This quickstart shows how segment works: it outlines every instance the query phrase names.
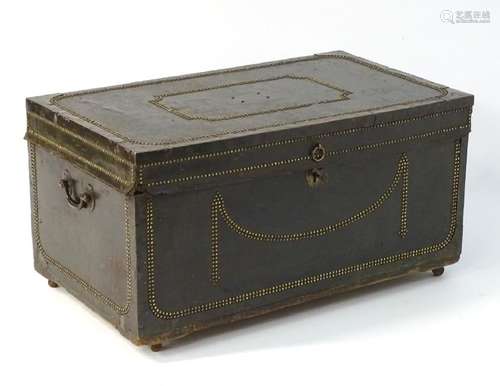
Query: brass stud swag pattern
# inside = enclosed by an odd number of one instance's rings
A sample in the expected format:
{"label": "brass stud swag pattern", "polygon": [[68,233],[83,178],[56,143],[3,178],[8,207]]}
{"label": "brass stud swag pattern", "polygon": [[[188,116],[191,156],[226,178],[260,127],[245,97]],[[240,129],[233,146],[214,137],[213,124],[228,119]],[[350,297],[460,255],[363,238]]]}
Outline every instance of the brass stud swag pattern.
{"label": "brass stud swag pattern", "polygon": [[[457,139],[454,145],[454,157],[452,165],[450,220],[448,233],[444,239],[428,246],[382,257],[372,257],[365,262],[330,271],[309,276],[268,287],[245,292],[240,294],[206,302],[202,304],[198,304],[175,310],[166,310],[160,307],[156,296],[155,273],[155,243],[153,198],[148,198],[145,206],[146,212],[146,236],[148,244],[146,266],[148,281],[147,293],[149,307],[152,313],[159,319],[175,319],[201,312],[205,312],[262,297],[284,292],[293,289],[316,284],[326,280],[332,280],[339,277],[374,268],[383,265],[390,264],[431,253],[435,253],[446,247],[452,240],[455,234],[457,226],[457,215],[459,200],[460,184],[461,140]],[[222,210],[217,204],[217,212]],[[402,170],[398,173],[402,175]],[[216,202],[220,204],[220,200]]]}
{"label": "brass stud swag pattern", "polygon": [[399,235],[403,238],[407,235],[408,181],[408,165],[409,163],[407,155],[403,153],[400,158],[392,182],[382,195],[369,206],[349,217],[333,224],[306,231],[293,233],[273,234],[257,232],[247,229],[232,218],[225,206],[223,196],[217,192],[214,197],[211,206],[211,279],[214,284],[220,282],[219,239],[219,226],[220,218],[234,232],[246,238],[257,241],[274,242],[286,242],[306,240],[324,236],[332,232],[337,231],[363,219],[381,207],[401,183],[401,206]]}

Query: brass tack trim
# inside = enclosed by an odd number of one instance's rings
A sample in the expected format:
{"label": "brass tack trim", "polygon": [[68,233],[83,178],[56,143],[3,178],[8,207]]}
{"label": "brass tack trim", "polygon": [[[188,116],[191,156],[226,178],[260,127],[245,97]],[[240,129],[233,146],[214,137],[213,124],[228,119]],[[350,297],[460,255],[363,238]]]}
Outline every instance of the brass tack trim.
{"label": "brass tack trim", "polygon": [[149,187],[172,184],[182,182],[187,182],[195,180],[205,179],[214,177],[218,177],[228,175],[232,175],[240,173],[245,173],[257,170],[270,168],[274,167],[283,166],[295,163],[302,161],[309,160],[309,156],[307,155],[278,161],[268,162],[239,168],[229,169],[213,172],[176,178],[151,182],[144,184]]}
{"label": "brass tack trim", "polygon": [[[183,183],[198,180],[250,172],[258,170],[283,166],[310,160],[310,154],[296,157],[288,159],[257,164],[247,166],[200,174],[155,181],[145,183],[145,186],[150,187],[179,183]],[[409,142],[449,133],[470,127],[470,116],[466,123],[458,126],[440,129],[424,133],[365,145],[361,145],[349,148],[326,152],[325,158],[358,151],[374,150],[381,147]],[[143,173],[139,173],[141,179]]]}
{"label": "brass tack trim", "polygon": [[[367,112],[373,112],[390,107],[403,106],[409,105],[430,100],[440,99],[448,94],[447,88],[433,84],[393,70],[344,54],[321,54],[316,56],[278,61],[272,63],[252,65],[243,67],[214,71],[200,74],[179,76],[151,81],[135,83],[126,85],[121,85],[91,90],[60,94],[50,99],[50,103],[62,110],[86,122],[102,129],[125,141],[136,144],[154,146],[180,144],[202,139],[214,139],[229,134],[233,134],[302,123],[318,121],[324,119],[356,113]],[[329,59],[346,60],[366,67],[384,74],[396,77],[417,85],[429,88],[437,92],[438,95],[415,100],[387,105],[376,108],[357,110],[296,121],[235,130],[228,130],[218,133],[186,138],[174,141],[168,140],[150,141],[146,141],[135,138],[130,138],[119,132],[117,128],[109,127],[98,121],[87,117],[66,106],[61,103],[64,99],[76,96],[89,95],[115,90],[121,90],[135,88],[150,85],[155,85],[190,79],[198,79],[214,75],[235,73],[264,68],[269,68],[301,62],[327,60]]]}
{"label": "brass tack trim", "polygon": [[[436,118],[447,114],[465,111],[469,111],[468,122],[470,128],[471,110],[470,106],[446,111],[432,113],[400,120],[379,123],[374,125],[347,129],[319,134],[315,136],[294,138],[266,143],[253,146],[241,147],[228,150],[197,155],[169,160],[151,162],[142,165],[138,165],[138,174],[139,184],[144,184],[144,179],[143,170],[146,168],[167,165],[196,160],[215,158],[248,151],[259,150],[280,146],[288,145],[307,141],[311,139],[319,139],[331,136],[336,136],[353,135],[376,128],[402,125],[410,122]],[[34,135],[42,141],[59,149],[65,154],[75,158],[80,161],[118,182],[125,185],[131,184],[135,171],[135,165],[131,162],[124,159],[94,142],[46,119],[36,114],[29,112],[28,114],[34,118],[41,120],[49,125],[70,135],[88,145],[106,154],[119,162],[124,164],[130,167],[130,177],[125,179],[91,161],[89,161],[60,144],[57,144],[34,130],[32,127],[28,126],[28,132]]]}
{"label": "brass tack trim", "polygon": [[143,169],[150,167],[155,167],[205,159],[217,158],[249,151],[262,150],[279,146],[283,146],[292,144],[305,142],[309,140],[326,138],[332,136],[339,136],[354,135],[374,129],[395,126],[399,126],[411,122],[437,118],[453,113],[468,111],[468,126],[470,127],[471,107],[461,107],[463,108],[452,109],[398,120],[383,122],[373,125],[334,131],[323,133],[313,136],[309,136],[293,138],[254,145],[250,146],[233,148],[228,150],[195,155],[168,160],[159,161],[155,161],[143,164],[138,166],[139,184],[144,184],[144,176]]}
{"label": "brass tack trim", "polygon": [[397,126],[416,121],[438,118],[448,114],[467,111],[470,116],[471,110],[469,106],[463,108],[459,108],[417,116],[414,116],[410,118],[384,122],[369,126],[365,126],[323,133],[317,135],[293,138],[243,147],[238,147],[223,151],[200,154],[168,160],[154,161],[140,165],[141,169],[180,163],[191,161],[206,159],[217,158],[249,151],[266,149],[278,146],[288,145],[298,143],[305,142],[311,139],[319,139],[334,136],[341,136],[352,135],[378,128]]}
{"label": "brass tack trim", "polygon": [[229,213],[225,205],[223,196],[218,191],[214,196],[211,206],[211,280],[213,284],[217,284],[221,280],[220,267],[220,245],[219,236],[220,218],[234,232],[245,238],[257,241],[270,242],[291,242],[312,239],[325,236],[331,233],[342,229],[365,218],[383,206],[386,200],[390,198],[399,185],[401,184],[401,202],[400,225],[399,233],[404,232],[405,236],[407,232],[408,166],[409,163],[407,154],[403,153],[398,162],[392,181],[389,186],[375,201],[365,208],[346,218],[335,223],[310,230],[292,233],[267,233],[252,231],[238,223]]}
{"label": "brass tack trim", "polygon": [[[216,85],[211,87],[193,89],[188,91],[168,93],[156,96],[148,102],[155,106],[167,111],[184,119],[191,120],[202,120],[212,122],[242,118],[247,118],[253,116],[279,112],[308,107],[318,104],[324,104],[347,100],[351,92],[346,90],[341,89],[325,82],[317,80],[311,77],[299,76],[290,74],[287,75],[249,81],[236,82]],[[272,109],[249,113],[245,113],[229,115],[219,115],[211,117],[207,117],[200,115],[191,114],[178,110],[161,102],[167,97],[190,94],[207,91],[263,82],[281,80],[286,78],[296,80],[306,80],[334,90],[341,93],[339,96],[333,99],[326,99],[315,102],[302,104],[298,104]]]}
{"label": "brass tack trim", "polygon": [[224,201],[218,199],[219,195],[218,193],[212,201],[211,206],[211,253],[210,270],[211,280],[212,284],[216,285],[220,282],[221,278],[219,263],[219,256],[220,252],[219,241],[219,216],[224,209],[222,206]]}
{"label": "brass tack trim", "polygon": [[37,166],[36,145],[29,142],[30,166],[30,171],[32,191],[32,220],[35,243],[42,258],[48,263],[52,265],[56,268],[63,274],[74,281],[94,297],[111,308],[120,315],[124,315],[129,312],[132,298],[132,273],[130,223],[129,205],[126,196],[123,205],[124,217],[125,250],[127,265],[127,281],[126,286],[127,290],[126,303],[122,306],[101,292],[46,252],[43,246],[40,234],[40,223],[38,193],[38,179]]}
{"label": "brass tack trim", "polygon": [[401,180],[402,185],[401,192],[401,196],[400,200],[401,204],[400,213],[400,229],[399,234],[402,239],[406,238],[408,231],[408,202],[409,180],[409,163],[407,158],[402,161]]}
{"label": "brass tack trim", "polygon": [[[65,127],[55,123],[39,115],[32,112],[28,112],[28,117],[40,121],[49,126],[68,135],[77,140],[95,149],[108,156],[119,163],[129,167],[132,171],[134,167],[134,163],[127,160],[112,151],[85,137],[80,135],[69,129]],[[32,127],[28,124],[28,130],[34,131]]]}
{"label": "brass tack trim", "polygon": [[455,141],[454,159],[452,165],[453,169],[451,186],[450,228],[445,238],[439,242],[428,246],[382,257],[373,258],[364,263],[357,264],[334,270],[289,281],[269,287],[246,292],[236,295],[171,311],[160,308],[157,301],[155,278],[155,249],[154,214],[152,198],[148,197],[145,204],[146,218],[146,226],[147,250],[146,267],[148,280],[147,293],[149,307],[152,313],[159,319],[174,319],[198,313],[205,312],[258,298],[283,292],[289,290],[319,283],[326,280],[330,280],[383,265],[391,264],[418,256],[438,252],[447,246],[452,240],[456,232],[460,182],[461,148],[461,139]]}
{"label": "brass tack trim", "polygon": [[362,59],[343,54],[337,54],[326,53],[322,54],[316,54],[316,57],[325,58],[340,58],[351,61],[355,63],[359,64],[376,71],[383,73],[387,75],[394,76],[399,78],[424,87],[427,87],[440,92],[445,97],[448,93],[447,88],[422,79],[417,78],[411,75],[403,73],[399,71],[378,65],[379,64],[372,63]]}
{"label": "brass tack trim", "polygon": [[28,133],[42,143],[50,147],[54,148],[63,154],[90,167],[90,168],[103,174],[112,179],[125,186],[130,185],[132,181],[121,177],[101,166],[85,158],[64,146],[51,140],[28,127]]}

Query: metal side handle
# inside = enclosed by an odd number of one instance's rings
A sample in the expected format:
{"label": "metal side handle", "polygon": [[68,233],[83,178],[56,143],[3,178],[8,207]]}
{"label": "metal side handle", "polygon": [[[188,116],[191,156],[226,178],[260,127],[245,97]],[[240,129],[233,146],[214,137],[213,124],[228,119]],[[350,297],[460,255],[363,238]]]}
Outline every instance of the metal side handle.
{"label": "metal side handle", "polygon": [[63,178],[59,181],[59,185],[65,192],[67,201],[70,206],[76,208],[80,210],[86,208],[93,210],[95,205],[95,196],[93,188],[89,183],[84,192],[80,194],[77,193],[76,188],[76,181],[72,179],[68,171],[65,171]]}

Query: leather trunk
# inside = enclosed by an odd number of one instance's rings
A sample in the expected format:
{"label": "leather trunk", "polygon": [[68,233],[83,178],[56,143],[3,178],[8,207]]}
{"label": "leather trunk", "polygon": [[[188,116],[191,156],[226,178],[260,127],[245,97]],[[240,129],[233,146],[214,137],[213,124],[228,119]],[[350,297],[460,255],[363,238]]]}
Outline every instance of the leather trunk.
{"label": "leather trunk", "polygon": [[53,284],[59,284],[112,323],[133,342],[155,346],[208,327],[258,315],[309,300],[418,271],[436,270],[460,259],[466,156],[473,96],[339,51],[306,57],[91,90],[27,98],[35,268]]}

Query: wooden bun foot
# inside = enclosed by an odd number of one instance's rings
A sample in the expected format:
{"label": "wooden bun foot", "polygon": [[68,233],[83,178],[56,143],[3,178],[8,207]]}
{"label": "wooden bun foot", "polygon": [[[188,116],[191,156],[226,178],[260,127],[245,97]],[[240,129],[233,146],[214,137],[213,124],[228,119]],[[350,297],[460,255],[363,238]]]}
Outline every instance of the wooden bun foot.
{"label": "wooden bun foot", "polygon": [[57,283],[51,280],[48,280],[48,283],[49,287],[53,288],[57,288],[60,286]]}
{"label": "wooden bun foot", "polygon": [[444,272],[444,267],[438,267],[440,268],[436,268],[432,270],[433,275],[437,277],[437,276],[441,276]]}

